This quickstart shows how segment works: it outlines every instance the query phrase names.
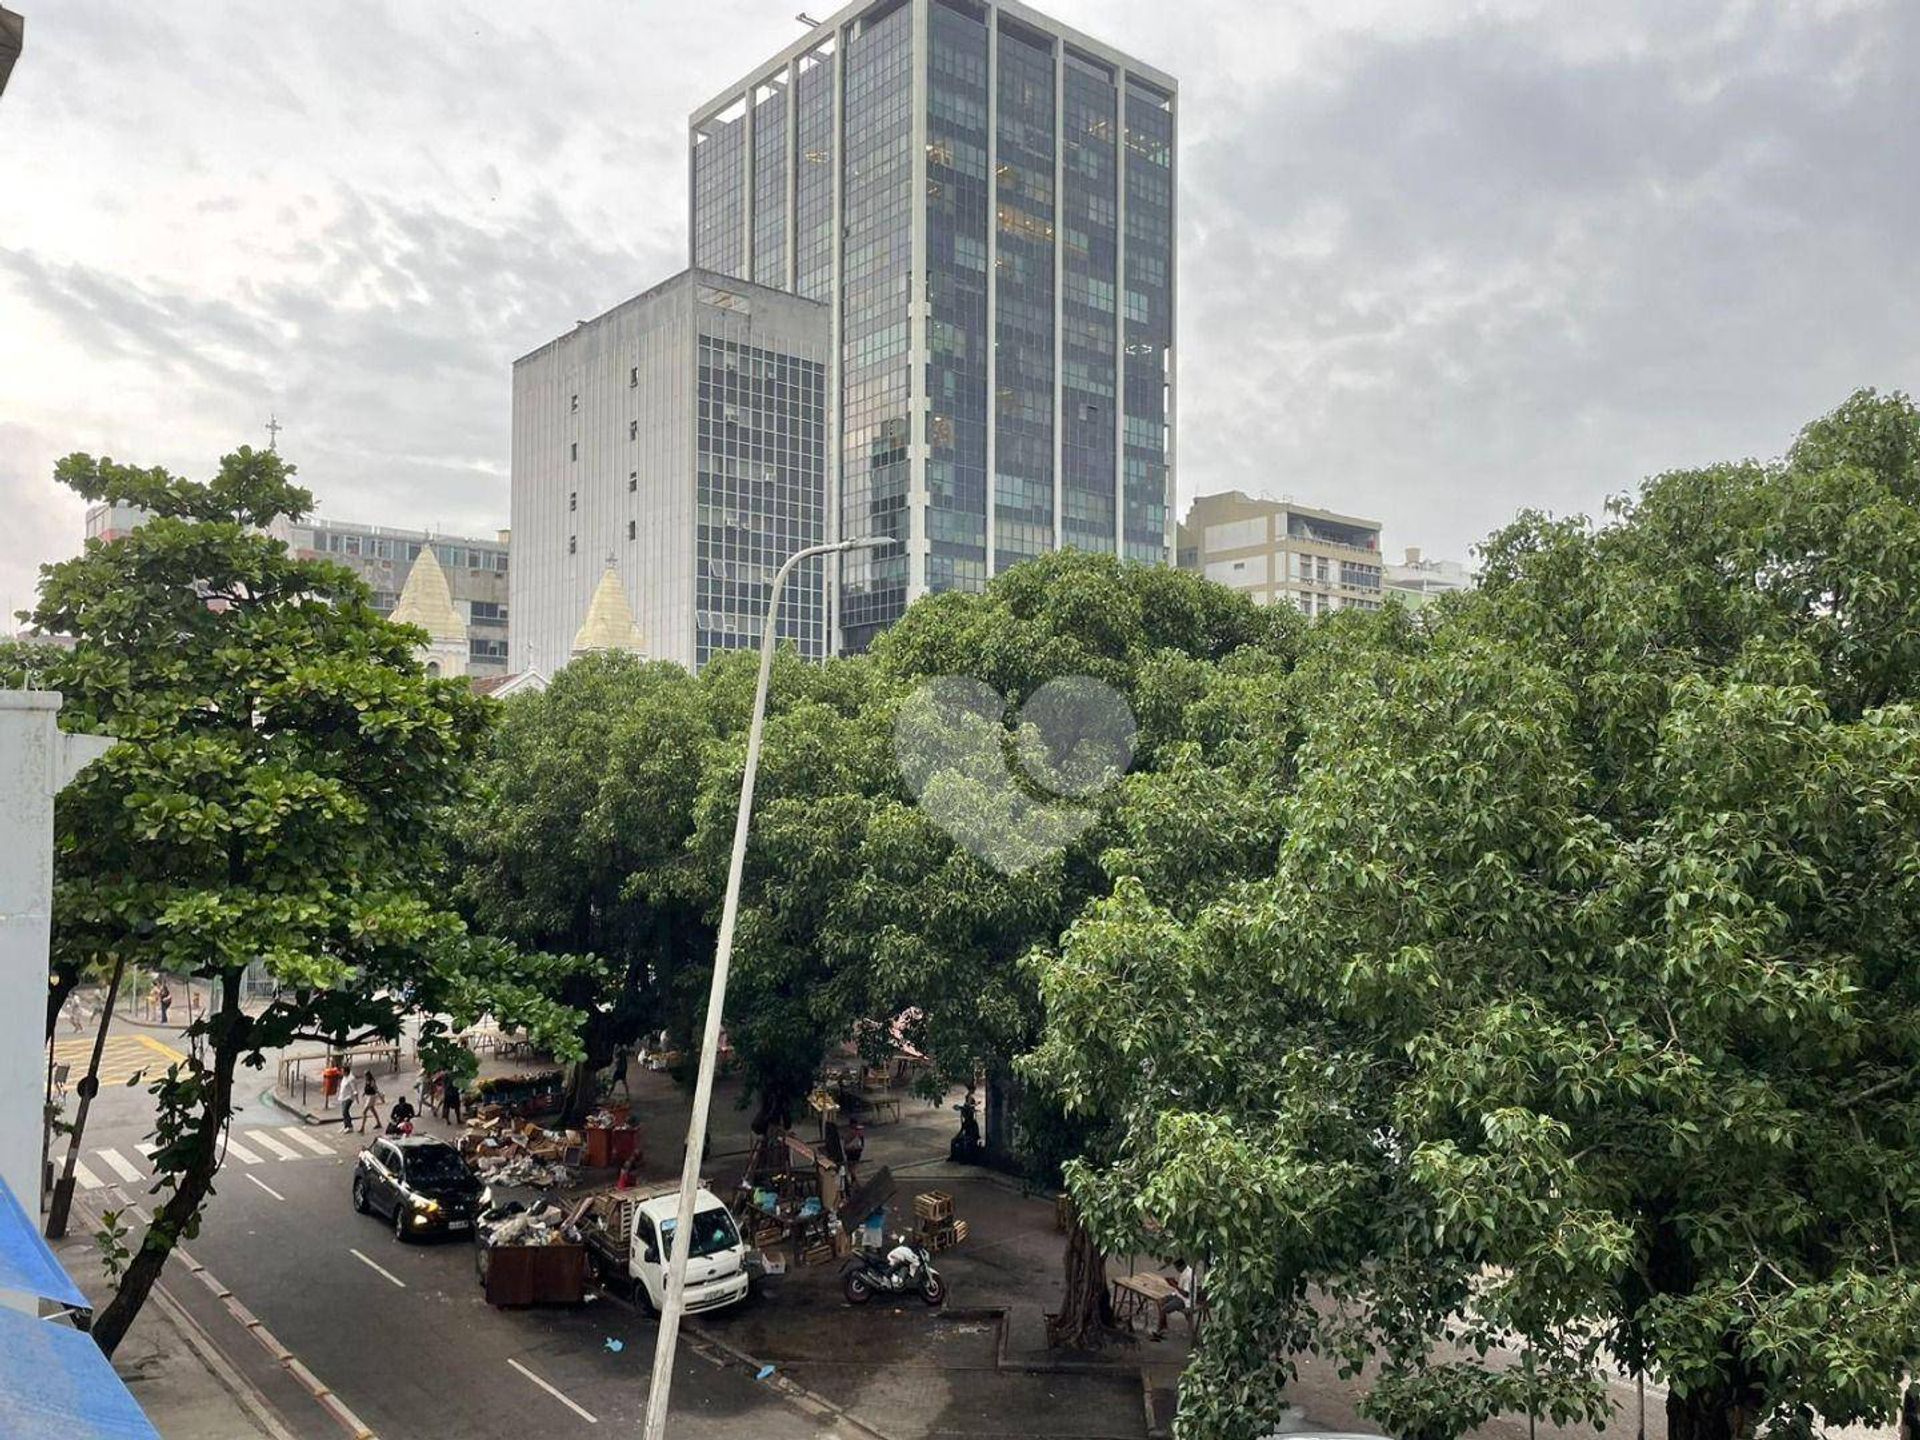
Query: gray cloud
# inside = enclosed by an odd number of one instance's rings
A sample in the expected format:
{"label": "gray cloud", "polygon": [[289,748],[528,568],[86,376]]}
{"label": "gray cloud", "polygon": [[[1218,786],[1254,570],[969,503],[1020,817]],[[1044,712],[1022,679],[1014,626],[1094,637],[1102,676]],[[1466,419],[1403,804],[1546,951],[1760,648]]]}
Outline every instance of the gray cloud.
{"label": "gray cloud", "polygon": [[1566,11],[1528,25],[1465,19],[1457,30],[1403,39],[1348,35],[1321,45],[1313,79],[1238,95],[1185,156],[1190,243],[1184,256],[1183,489],[1221,488],[1264,468],[1268,487],[1387,518],[1391,538],[1457,553],[1523,503],[1583,510],[1661,467],[1782,449],[1795,427],[1862,384],[1911,387],[1920,381],[1911,137],[1920,119],[1909,68],[1920,41],[1913,8],[1889,3],[1850,7],[1665,7],[1644,12],[1654,34],[1579,61],[1560,58],[1545,25],[1565,25]]}
{"label": "gray cloud", "polygon": [[[1791,5],[1458,6],[1407,0],[1361,22],[1352,6],[1212,0],[1203,12],[1141,0],[1058,0],[1048,9],[1173,71],[1182,81],[1181,490],[1264,489],[1384,518],[1391,540],[1456,555],[1523,503],[1583,511],[1661,467],[1781,449],[1795,427],[1860,384],[1920,388],[1920,196],[1909,155],[1920,112],[1909,74],[1920,22],[1901,0]],[[25,590],[34,564],[78,545],[77,509],[46,480],[53,455],[81,447],[198,474],[278,412],[285,448],[330,515],[485,532],[504,521],[510,360],[685,263],[685,112],[798,31],[766,4],[585,3],[518,13],[493,7],[120,6],[79,0],[37,18],[0,117],[0,508],[34,517],[0,544],[0,595]]]}

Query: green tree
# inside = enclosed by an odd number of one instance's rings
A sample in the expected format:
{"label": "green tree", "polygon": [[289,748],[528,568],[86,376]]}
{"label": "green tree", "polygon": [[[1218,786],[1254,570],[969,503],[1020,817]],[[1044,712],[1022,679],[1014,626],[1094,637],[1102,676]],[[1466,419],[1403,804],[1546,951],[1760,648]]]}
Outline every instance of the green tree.
{"label": "green tree", "polygon": [[594,956],[600,968],[566,974],[555,998],[585,1015],[582,1058],[573,1067],[564,1119],[577,1125],[595,1102],[592,1079],[617,1046],[667,1022],[685,1032],[674,980],[689,964],[707,970],[715,939],[690,870],[696,862],[688,847],[710,734],[704,690],[679,666],[610,652],[582,657],[562,669],[543,693],[514,697],[489,737],[474,793],[462,807],[457,825],[461,900],[477,928],[531,949]]}
{"label": "green tree", "polygon": [[[203,484],[76,453],[59,463],[55,476],[86,499],[140,507],[152,517],[128,535],[45,569],[33,625],[77,643],[30,657],[40,681],[63,691],[68,725],[122,741],[62,793],[56,809],[55,964],[75,972],[108,959],[209,981],[217,1002],[186,1031],[190,1054],[156,1083],[156,1190],[165,1196],[92,1332],[110,1354],[131,1324],[175,1245],[195,1233],[223,1153],[238,1069],[299,1038],[336,1042],[397,1037],[409,1012],[421,1011],[424,1044],[487,1011],[569,1048],[577,1015],[545,998],[574,960],[520,956],[501,943],[476,940],[435,899],[444,884],[437,838],[488,716],[463,681],[427,680],[412,653],[420,635],[380,619],[359,579],[336,565],[297,559],[263,530],[279,517],[300,518],[312,503],[278,455],[240,448]],[[242,973],[257,961],[279,985],[275,998],[258,1014],[242,1007]]]}
{"label": "green tree", "polygon": [[[1908,401],[1863,394],[1806,430],[1784,460],[1663,475],[1599,529],[1526,516],[1487,545],[1485,589],[1422,618],[1318,626],[1278,720],[1298,741],[1247,731],[1236,743],[1268,777],[1272,862],[1254,845],[1194,895],[1171,846],[1115,853],[1116,891],[1081,918],[1041,977],[1048,1031],[1031,1066],[1080,1108],[1126,1116],[1116,1155],[1075,1169],[1072,1186],[1102,1239],[1204,1256],[1209,1317],[1181,1396],[1180,1434],[1262,1434],[1302,1346],[1379,1366],[1366,1407],[1394,1433],[1448,1438],[1506,1410],[1570,1420],[1604,1415],[1614,1359],[1667,1380],[1669,1435],[1734,1440],[1766,1424],[1887,1419],[1920,1327],[1920,986],[1909,960],[1920,937],[1920,649],[1920,419]],[[1198,834],[1217,800],[1209,766],[1190,795],[1162,789],[1154,830]]]}

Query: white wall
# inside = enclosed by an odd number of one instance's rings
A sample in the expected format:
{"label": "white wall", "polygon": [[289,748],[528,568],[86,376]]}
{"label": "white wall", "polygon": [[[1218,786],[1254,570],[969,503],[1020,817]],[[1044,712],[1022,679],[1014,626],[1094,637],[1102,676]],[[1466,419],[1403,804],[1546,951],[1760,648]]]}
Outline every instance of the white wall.
{"label": "white wall", "polygon": [[64,736],[56,727],[62,696],[51,692],[0,690],[0,885],[0,1174],[29,1214],[37,1214],[41,1191],[40,1164],[46,1045],[44,1030],[51,914],[53,797],[80,768],[115,743],[106,737]]}

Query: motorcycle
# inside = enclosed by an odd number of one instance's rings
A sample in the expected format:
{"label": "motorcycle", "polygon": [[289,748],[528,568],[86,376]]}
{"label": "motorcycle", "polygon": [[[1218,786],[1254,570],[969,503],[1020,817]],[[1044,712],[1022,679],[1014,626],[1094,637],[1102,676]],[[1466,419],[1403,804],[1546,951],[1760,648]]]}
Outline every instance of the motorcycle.
{"label": "motorcycle", "polygon": [[843,1291],[850,1304],[864,1304],[876,1294],[898,1294],[917,1293],[927,1306],[936,1307],[944,1303],[946,1296],[945,1282],[931,1264],[930,1254],[922,1245],[902,1237],[892,1250],[883,1253],[877,1248],[865,1247],[843,1266]]}

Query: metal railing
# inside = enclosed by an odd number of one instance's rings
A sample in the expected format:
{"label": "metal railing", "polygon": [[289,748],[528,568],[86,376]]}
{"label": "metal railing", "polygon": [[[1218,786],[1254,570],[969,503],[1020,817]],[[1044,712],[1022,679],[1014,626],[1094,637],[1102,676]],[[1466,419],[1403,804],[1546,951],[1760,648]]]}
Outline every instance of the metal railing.
{"label": "metal railing", "polygon": [[311,1086],[322,1083],[321,1072],[338,1061],[345,1060],[343,1068],[351,1075],[360,1061],[366,1061],[364,1068],[384,1064],[389,1073],[399,1073],[402,1048],[398,1041],[282,1058],[277,1063],[277,1087],[291,1098],[296,1093],[303,1108],[307,1107]]}

